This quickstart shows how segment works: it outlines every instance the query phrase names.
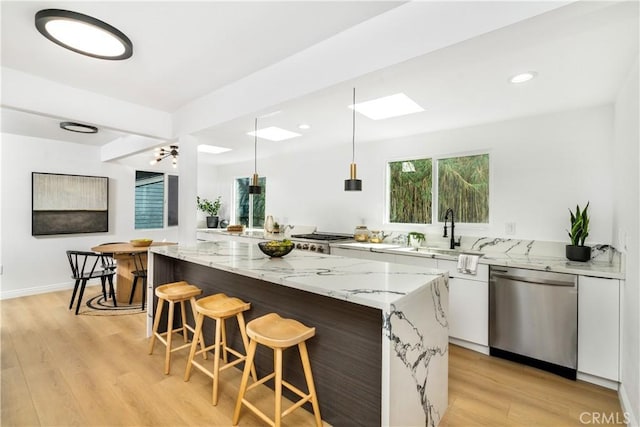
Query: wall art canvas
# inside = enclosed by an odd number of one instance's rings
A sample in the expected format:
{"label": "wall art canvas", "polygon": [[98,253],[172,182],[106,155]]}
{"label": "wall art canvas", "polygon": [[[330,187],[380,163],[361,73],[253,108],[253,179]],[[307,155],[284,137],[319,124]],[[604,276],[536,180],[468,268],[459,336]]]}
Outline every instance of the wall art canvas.
{"label": "wall art canvas", "polygon": [[86,176],[32,172],[32,236],[46,235],[108,232],[108,177]]}

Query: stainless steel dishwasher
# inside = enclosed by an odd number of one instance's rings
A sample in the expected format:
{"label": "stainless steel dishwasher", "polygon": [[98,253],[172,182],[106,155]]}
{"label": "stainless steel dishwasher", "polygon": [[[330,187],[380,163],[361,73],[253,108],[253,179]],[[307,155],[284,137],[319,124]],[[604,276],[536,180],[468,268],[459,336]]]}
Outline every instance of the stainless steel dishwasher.
{"label": "stainless steel dishwasher", "polygon": [[577,280],[576,275],[523,269],[491,266],[490,270],[489,293],[489,338],[490,354],[543,369],[568,378],[575,379],[577,364]]}

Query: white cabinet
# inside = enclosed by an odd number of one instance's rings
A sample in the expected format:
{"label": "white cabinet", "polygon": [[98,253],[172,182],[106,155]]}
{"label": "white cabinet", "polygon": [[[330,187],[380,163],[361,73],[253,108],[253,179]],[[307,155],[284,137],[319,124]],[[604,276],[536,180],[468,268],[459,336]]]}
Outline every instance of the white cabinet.
{"label": "white cabinet", "polygon": [[428,268],[438,268],[437,259],[428,257],[421,256],[403,255],[395,255],[395,262],[401,264],[413,265]]}
{"label": "white cabinet", "polygon": [[620,281],[616,279],[608,279],[579,276],[578,283],[578,371],[587,374],[619,382],[619,341],[620,327],[619,323],[620,305]]}
{"label": "white cabinet", "polygon": [[395,262],[395,255],[387,253],[379,252],[373,252],[368,250],[356,249],[350,249],[335,247],[331,247],[331,251],[330,254],[340,256],[351,258],[364,259],[386,262]]}
{"label": "white cabinet", "polygon": [[478,265],[477,275],[461,273],[457,270],[457,261],[438,260],[438,268],[449,271],[449,337],[457,339],[456,344],[473,349],[478,350],[476,345],[488,347],[488,320],[489,316],[488,289],[488,265]]}

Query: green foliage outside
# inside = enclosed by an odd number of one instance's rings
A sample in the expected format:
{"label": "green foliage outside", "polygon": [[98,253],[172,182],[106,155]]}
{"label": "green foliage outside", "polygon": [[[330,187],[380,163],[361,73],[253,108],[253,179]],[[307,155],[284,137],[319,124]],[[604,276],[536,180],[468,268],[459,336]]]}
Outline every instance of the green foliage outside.
{"label": "green foliage outside", "polygon": [[[467,223],[489,223],[489,154],[449,158],[437,160],[438,185],[437,189],[438,199],[438,221],[443,223],[446,209],[453,208],[456,222]],[[430,224],[432,220],[432,205],[433,159],[423,159],[389,162],[389,171],[390,223]]]}
{"label": "green foliage outside", "polygon": [[489,154],[478,155],[443,159],[438,160],[438,221],[444,222],[445,211],[449,208],[453,208],[456,222],[467,223],[489,223]]}
{"label": "green foliage outside", "polygon": [[[249,190],[250,178],[237,178],[236,183],[237,198],[236,205],[236,217],[238,222],[243,225],[249,226],[249,222],[250,208],[249,210],[250,197]],[[265,218],[266,183],[266,177],[259,177],[259,184],[262,188],[261,194],[257,195],[253,195],[253,227],[258,228],[263,227]]]}
{"label": "green foliage outside", "polygon": [[[431,223],[432,213],[432,163],[431,159],[417,159],[419,160],[390,162],[389,166],[390,186],[390,223],[412,223],[427,224]],[[411,168],[416,171],[406,171]],[[403,163],[405,167],[403,172]]]}

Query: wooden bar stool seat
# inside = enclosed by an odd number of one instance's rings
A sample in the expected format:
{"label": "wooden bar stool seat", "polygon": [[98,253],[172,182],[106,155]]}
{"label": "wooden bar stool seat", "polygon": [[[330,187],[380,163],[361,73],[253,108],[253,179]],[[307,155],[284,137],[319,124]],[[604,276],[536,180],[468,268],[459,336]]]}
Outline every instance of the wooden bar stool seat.
{"label": "wooden bar stool seat", "polygon": [[[197,315],[196,320],[195,337],[199,338],[193,340],[189,357],[187,363],[184,380],[189,381],[192,365],[213,379],[213,387],[212,404],[217,406],[218,398],[219,372],[243,362],[247,359],[246,355],[249,345],[243,312],[250,309],[250,304],[234,297],[230,297],[221,293],[198,299],[195,304],[195,308]],[[244,355],[232,348],[228,347],[226,333],[225,320],[236,316],[238,325],[244,346]],[[198,340],[204,342],[203,331],[202,332],[205,316],[215,320],[215,338],[213,344],[196,351]],[[194,360],[195,355],[205,353],[214,348],[214,361],[213,372],[202,364]],[[255,368],[251,363],[251,370],[254,380],[257,380]],[[237,358],[231,362],[228,361],[228,352]],[[221,351],[224,365],[220,367],[220,355]]]}
{"label": "wooden bar stool seat", "polygon": [[[149,350],[150,356],[153,352],[156,338],[166,346],[165,357],[165,374],[169,374],[170,370],[171,353],[190,346],[188,338],[188,331],[195,333],[195,329],[187,323],[186,310],[185,301],[190,302],[192,312],[195,318],[196,313],[195,304],[195,297],[202,293],[201,289],[184,281],[180,281],[159,286],[155,290],[155,294],[158,298],[157,308],[154,314],[154,319],[153,330]],[[168,312],[167,331],[162,333],[157,332],[159,325],[163,307],[165,300],[169,305]],[[177,328],[173,328],[174,314],[174,308],[176,303],[180,303],[181,313],[181,326]],[[172,347],[172,337],[173,333],[181,330],[185,344],[177,347]],[[201,345],[204,349],[204,341],[201,339]],[[204,356],[206,359],[206,352]]]}
{"label": "wooden bar stool seat", "polygon": [[[311,401],[317,427],[322,426],[322,422],[308,354],[305,341],[315,335],[315,328],[309,327],[295,320],[283,318],[275,313],[270,313],[249,322],[246,326],[247,334],[251,339],[238,397],[236,403],[233,418],[233,426],[238,425],[241,408],[243,404],[271,426],[280,427],[282,418],[291,413],[305,403]],[[282,379],[282,354],[284,350],[295,345],[298,347],[308,390],[308,394]],[[270,418],[245,398],[245,392],[275,377],[275,421]],[[249,367],[252,366],[258,343],[271,348],[274,352],[274,372],[248,386]],[[282,412],[282,389],[283,385],[302,398]]]}

